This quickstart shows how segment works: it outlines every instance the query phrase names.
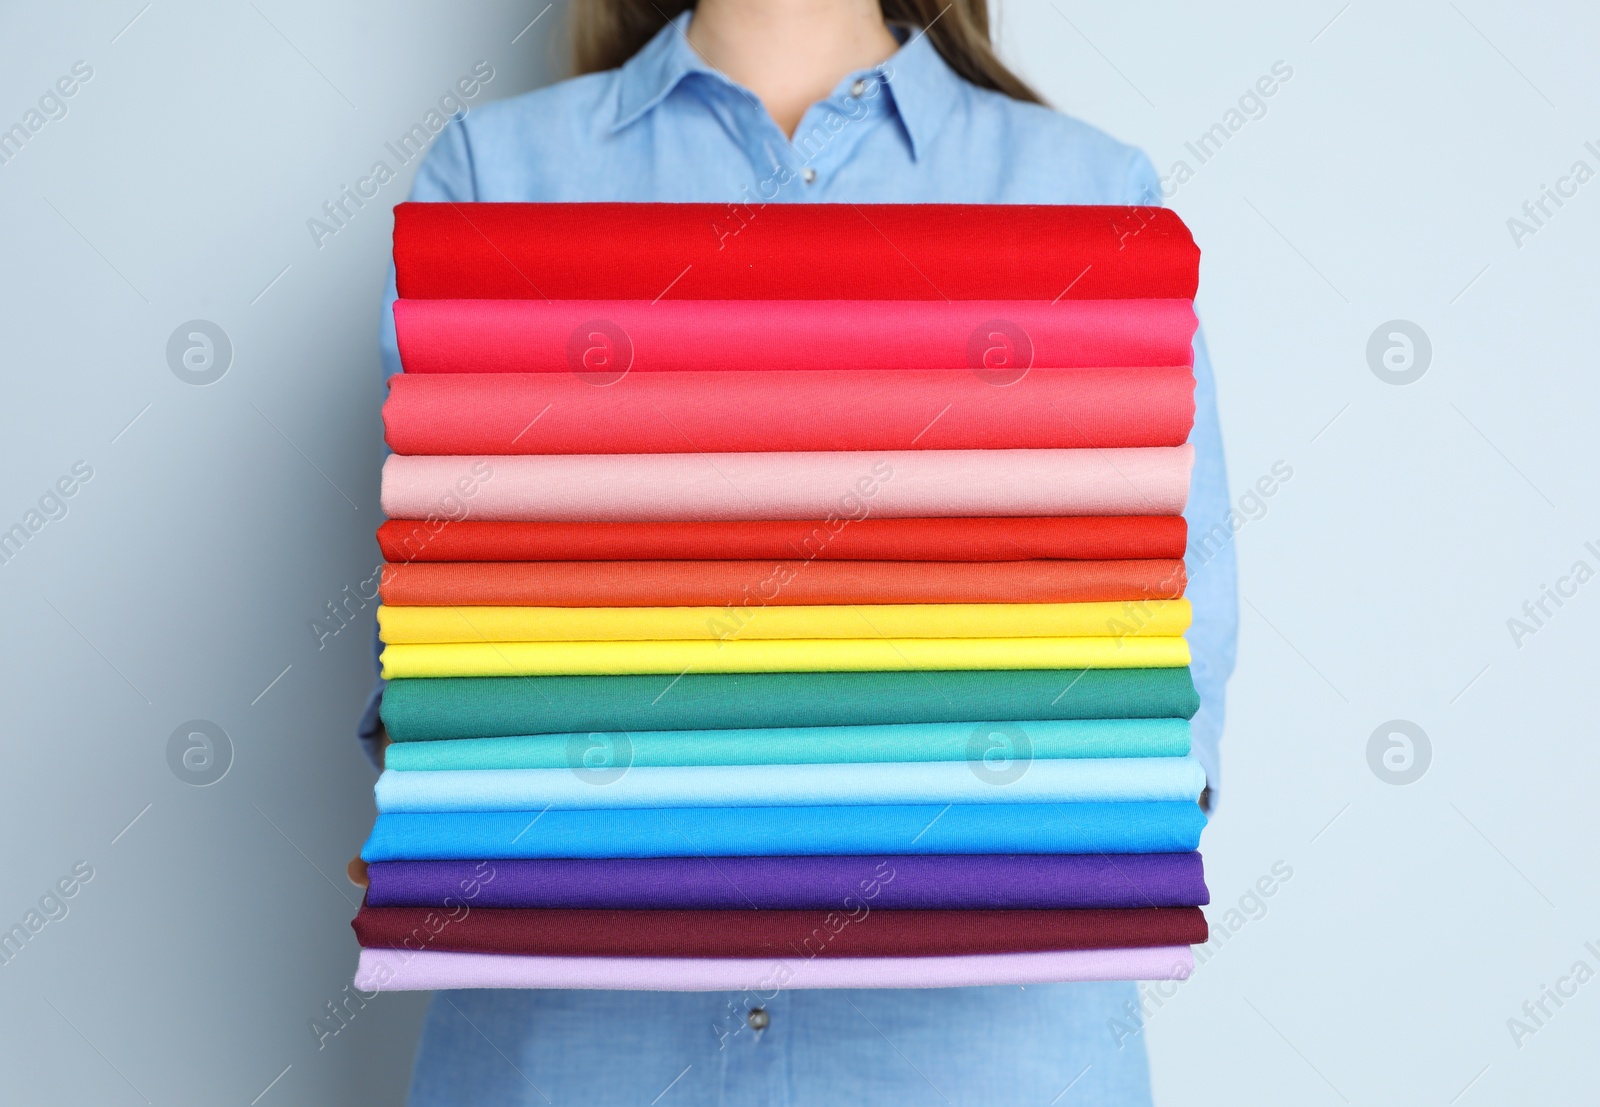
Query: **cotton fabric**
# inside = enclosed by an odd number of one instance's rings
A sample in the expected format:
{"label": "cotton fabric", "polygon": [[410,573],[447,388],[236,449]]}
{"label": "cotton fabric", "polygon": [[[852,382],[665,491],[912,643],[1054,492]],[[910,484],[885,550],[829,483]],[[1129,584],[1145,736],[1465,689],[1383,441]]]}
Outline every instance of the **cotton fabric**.
{"label": "cotton fabric", "polygon": [[382,705],[383,719],[393,741],[559,733],[1029,720],[1038,719],[1191,718],[1199,702],[1188,670],[1180,668],[1161,669],[729,674],[688,673],[674,678],[649,675],[635,676],[411,679],[390,682]]}
{"label": "cotton fabric", "polygon": [[391,562],[432,561],[582,561],[691,560],[1004,561],[1044,559],[1182,559],[1186,543],[1186,521],[1180,516],[910,519],[845,518],[806,520],[652,523],[558,523],[433,519],[389,519],[379,526],[376,536],[385,559]]}
{"label": "cotton fabric", "polygon": [[607,521],[809,519],[870,514],[887,517],[1181,514],[1188,496],[1192,445],[1130,449],[1056,450],[1051,449],[769,453],[580,454],[535,456],[389,457],[382,468],[381,499],[385,514],[399,518],[425,518],[465,502],[472,517],[486,520]]}
{"label": "cotton fabric", "polygon": [[1183,801],[1061,804],[960,804],[952,805],[571,810],[453,813],[380,813],[360,856],[366,861],[470,859],[474,858],[732,856],[806,856],[840,854],[1130,853],[1195,851],[1206,818],[1194,801]]}
{"label": "cotton fabric", "polygon": [[508,859],[445,861],[385,861],[369,864],[366,903],[371,906],[538,908],[855,909],[867,903],[880,910],[1076,908],[1139,908],[1201,905],[1210,902],[1199,853],[1148,853],[1144,854],[818,856]]}
{"label": "cotton fabric", "polygon": [[1191,660],[1186,642],[1180,637],[940,638],[683,641],[498,642],[388,645],[380,656],[383,678],[480,677],[544,675],[598,675],[771,672],[1028,669],[1183,667]]}
{"label": "cotton fabric", "polygon": [[1190,623],[1190,606],[1184,600],[1070,604],[951,604],[775,605],[733,615],[721,607],[499,607],[379,606],[377,614],[380,638],[387,644],[413,643],[553,641],[766,640],[796,639],[1129,636],[1180,636]]}
{"label": "cotton fabric", "polygon": [[789,561],[493,562],[422,562],[385,564],[378,587],[383,604],[397,606],[726,607],[726,620],[735,627],[763,606],[982,603],[1081,603],[1175,599],[1183,595],[1187,576],[1182,560],[1153,559],[1112,561],[940,562]]}
{"label": "cotton fabric", "polygon": [[588,299],[765,300],[1025,300],[1161,298],[1194,299],[1200,255],[1187,227],[1169,210],[1047,205],[879,204],[827,205],[802,211],[790,205],[763,206],[758,234],[736,235],[743,222],[725,204],[599,203],[523,205],[479,202],[471,206],[409,202],[395,207],[394,248],[398,293],[403,298],[584,300]]}
{"label": "cotton fabric", "polygon": [[1005,760],[996,764],[960,762],[702,766],[573,766],[556,769],[478,770],[383,772],[374,790],[379,813],[538,811],[701,807],[780,808],[835,806],[974,804],[1055,804],[1197,800],[1205,779],[1197,763],[1187,758],[1120,758],[1102,759]]}
{"label": "cotton fabric", "polygon": [[639,732],[627,734],[577,733],[392,743],[386,753],[386,770],[398,772],[603,767],[615,766],[772,765],[974,761],[1019,759],[1181,757],[1190,753],[1189,723],[1181,719],[1098,719],[828,727]]}
{"label": "cotton fabric", "polygon": [[498,909],[459,904],[447,909],[363,906],[351,924],[362,947],[574,957],[660,958],[931,957],[1192,944],[1206,941],[1206,921],[1197,907],[1124,909],[1040,910],[882,911],[863,903],[848,911]]}
{"label": "cotton fabric", "polygon": [[402,363],[407,374],[474,373],[582,373],[599,384],[626,372],[859,371],[907,369],[991,370],[997,383],[1008,380],[1006,369],[1192,365],[1196,321],[1191,303],[1183,299],[1135,299],[1035,301],[683,300],[668,297],[660,300],[412,299],[396,301],[394,315]]}
{"label": "cotton fabric", "polygon": [[1184,980],[1193,970],[1192,950],[1186,945],[935,957],[790,958],[737,958],[557,957],[381,949],[362,949],[354,985],[363,992],[479,988],[548,988],[707,991],[831,988],[934,988],[1102,980]]}
{"label": "cotton fabric", "polygon": [[386,441],[398,455],[646,454],[839,451],[1176,447],[1186,442],[1193,414],[1193,375],[1183,368],[1033,369],[1001,387],[968,370],[696,371],[633,374],[604,386],[570,372],[521,373],[401,374],[392,379],[383,411]]}

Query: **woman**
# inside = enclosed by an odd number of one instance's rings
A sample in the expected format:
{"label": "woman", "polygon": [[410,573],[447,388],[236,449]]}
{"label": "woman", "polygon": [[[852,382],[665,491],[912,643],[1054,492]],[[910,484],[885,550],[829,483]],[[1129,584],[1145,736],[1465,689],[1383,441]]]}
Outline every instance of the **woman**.
{"label": "woman", "polygon": [[[700,0],[581,0],[573,7],[578,78],[476,110],[444,131],[417,175],[412,199],[430,201],[967,202],[972,203],[1147,204],[1157,202],[1157,179],[1145,155],[1050,109],[992,54],[985,0]],[[416,1061],[411,1104],[654,1103],[1147,1103],[1149,1091],[1137,991],[1131,983],[922,991],[805,991],[773,995],[520,991],[441,992],[431,1003]],[[1236,620],[1231,546],[1222,548],[1193,580],[1195,676],[1204,704],[1195,722],[1195,749],[1215,789],[1217,740]],[[1196,461],[1189,515],[1210,525],[1228,512],[1210,366],[1197,341]],[[391,315],[386,313],[383,348],[388,372],[400,371]],[[362,731],[380,754],[383,736],[371,709]]]}

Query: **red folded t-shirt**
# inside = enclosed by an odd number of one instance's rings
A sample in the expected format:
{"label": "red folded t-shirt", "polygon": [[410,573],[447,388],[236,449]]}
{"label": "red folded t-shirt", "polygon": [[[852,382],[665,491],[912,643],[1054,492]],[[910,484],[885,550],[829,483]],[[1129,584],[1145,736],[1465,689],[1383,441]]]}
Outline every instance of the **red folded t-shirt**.
{"label": "red folded t-shirt", "polygon": [[407,203],[395,207],[394,250],[399,295],[406,298],[615,299],[714,299],[929,300],[1192,299],[1197,288],[1199,251],[1182,219],[1168,209],[1118,206],[923,204],[771,204],[754,208],[738,204],[588,203]]}
{"label": "red folded t-shirt", "polygon": [[853,520],[777,520],[629,523],[386,520],[377,530],[378,543],[387,561],[581,561],[798,559],[802,560],[983,562],[1046,559],[1094,560],[1183,558],[1188,527],[1183,516],[1074,517],[876,518]]}

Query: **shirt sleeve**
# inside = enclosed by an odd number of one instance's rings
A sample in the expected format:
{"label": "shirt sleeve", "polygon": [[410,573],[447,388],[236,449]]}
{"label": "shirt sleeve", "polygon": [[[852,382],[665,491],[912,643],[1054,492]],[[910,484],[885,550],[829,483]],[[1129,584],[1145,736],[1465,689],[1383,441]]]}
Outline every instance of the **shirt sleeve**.
{"label": "shirt sleeve", "polygon": [[[1190,441],[1196,451],[1186,512],[1189,538],[1186,560],[1188,579],[1186,594],[1192,603],[1193,621],[1187,636],[1192,654],[1191,670],[1201,704],[1192,722],[1192,753],[1205,770],[1210,806],[1215,808],[1220,786],[1220,745],[1225,713],[1226,683],[1234,668],[1238,627],[1236,564],[1227,477],[1218,410],[1216,382],[1203,331],[1198,329],[1194,340],[1195,416]],[[1158,176],[1146,157],[1138,152],[1131,167],[1133,203],[1161,204]],[[1219,528],[1227,532],[1224,541],[1196,543],[1197,536],[1214,535]]]}
{"label": "shirt sleeve", "polygon": [[[413,183],[409,200],[427,202],[469,202],[477,198],[471,143],[463,114],[458,114],[449,123],[426,155]],[[391,261],[380,317],[380,359],[385,380],[402,371],[394,320],[393,304],[397,297],[395,269]],[[381,726],[380,712],[385,681],[377,677],[358,722],[358,736],[369,761],[381,768],[378,737]],[[373,630],[373,652],[375,672],[381,672],[378,656],[381,646],[375,624]],[[385,444],[382,454],[387,457],[389,450]]]}
{"label": "shirt sleeve", "polygon": [[1191,439],[1196,452],[1189,501],[1185,512],[1190,540],[1187,552],[1188,595],[1193,608],[1193,622],[1188,635],[1192,656],[1192,673],[1200,698],[1200,708],[1192,722],[1193,754],[1205,769],[1211,807],[1217,804],[1220,780],[1219,746],[1224,722],[1226,683],[1234,668],[1238,627],[1235,551],[1230,527],[1227,540],[1217,548],[1195,543],[1195,536],[1211,533],[1220,520],[1226,526],[1232,517],[1217,405],[1215,380],[1203,333],[1195,337],[1196,414]]}

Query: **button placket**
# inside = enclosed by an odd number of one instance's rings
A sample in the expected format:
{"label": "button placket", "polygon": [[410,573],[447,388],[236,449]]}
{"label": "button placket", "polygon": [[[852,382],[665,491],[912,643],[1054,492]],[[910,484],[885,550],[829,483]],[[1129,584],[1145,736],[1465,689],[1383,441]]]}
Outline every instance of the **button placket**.
{"label": "button placket", "polygon": [[878,78],[858,77],[841,93],[815,105],[802,117],[791,143],[805,165],[799,176],[806,185],[817,184],[823,175],[846,164],[870,128],[882,122],[883,107],[867,98]]}

